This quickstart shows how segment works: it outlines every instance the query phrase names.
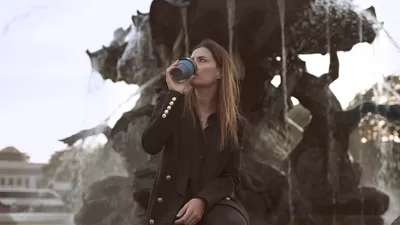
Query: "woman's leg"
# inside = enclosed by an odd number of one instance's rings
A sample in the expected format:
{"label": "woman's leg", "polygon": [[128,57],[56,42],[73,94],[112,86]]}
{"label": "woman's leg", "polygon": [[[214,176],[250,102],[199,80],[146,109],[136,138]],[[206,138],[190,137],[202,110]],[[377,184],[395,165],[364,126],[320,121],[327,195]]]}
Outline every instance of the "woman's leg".
{"label": "woman's leg", "polygon": [[247,222],[245,216],[237,209],[231,206],[219,204],[218,204],[214,206],[213,206],[211,210],[205,215],[204,220],[199,224],[204,225],[247,225]]}

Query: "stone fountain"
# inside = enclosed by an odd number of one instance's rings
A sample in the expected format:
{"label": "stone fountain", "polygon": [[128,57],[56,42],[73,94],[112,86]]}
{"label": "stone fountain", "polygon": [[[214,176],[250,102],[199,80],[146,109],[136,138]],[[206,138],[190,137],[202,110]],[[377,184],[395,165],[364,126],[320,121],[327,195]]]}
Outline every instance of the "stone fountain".
{"label": "stone fountain", "polygon": [[[328,86],[339,77],[338,51],[349,51],[356,44],[362,42],[373,43],[377,30],[382,24],[376,21],[375,9],[371,7],[361,12],[356,12],[353,4],[349,1],[288,0],[284,1],[256,0],[241,1],[230,0],[222,1],[200,0],[153,0],[149,13],[136,12],[132,19],[133,25],[127,29],[118,28],[115,33],[115,38],[110,44],[95,52],[86,52],[90,58],[93,69],[97,71],[106,79],[134,84],[140,86],[140,97],[133,109],[122,116],[113,128],[101,126],[78,133],[62,140],[69,144],[91,135],[104,133],[110,142],[106,144],[122,157],[127,175],[115,175],[93,182],[86,190],[75,218],[76,225],[113,224],[149,224],[144,218],[150,191],[158,168],[158,156],[146,156],[140,145],[141,134],[148,121],[159,91],[166,86],[163,75],[166,66],[182,56],[187,56],[192,48],[205,38],[211,38],[229,50],[240,70],[242,109],[252,126],[243,157],[242,183],[237,195],[248,209],[251,219],[251,225],[311,224],[316,225],[341,224],[384,224],[382,216],[389,208],[389,196],[379,189],[360,186],[362,168],[351,160],[349,150],[350,135],[363,117],[369,113],[378,114],[388,118],[389,122],[395,122],[400,118],[399,105],[378,105],[370,101],[357,103],[353,108],[344,110]],[[318,77],[308,73],[304,63],[297,55],[312,53],[330,54],[330,67],[328,73]],[[308,111],[305,123],[300,126],[293,121],[292,113],[300,107]],[[282,81],[278,88],[272,85],[271,81],[277,73]],[[291,100],[292,96],[298,99],[301,105],[293,107]],[[127,38],[131,32],[135,32],[135,38]]]}

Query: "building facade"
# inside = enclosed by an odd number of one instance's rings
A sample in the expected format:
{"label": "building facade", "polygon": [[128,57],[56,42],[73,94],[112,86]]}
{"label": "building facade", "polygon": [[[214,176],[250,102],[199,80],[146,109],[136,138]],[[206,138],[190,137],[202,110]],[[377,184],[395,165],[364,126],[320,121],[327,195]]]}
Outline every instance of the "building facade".
{"label": "building facade", "polygon": [[29,157],[25,154],[20,152],[14,147],[7,147],[0,151],[0,188],[3,187],[11,188],[9,187],[20,188],[39,188],[42,177],[42,167],[46,164],[29,163]]}

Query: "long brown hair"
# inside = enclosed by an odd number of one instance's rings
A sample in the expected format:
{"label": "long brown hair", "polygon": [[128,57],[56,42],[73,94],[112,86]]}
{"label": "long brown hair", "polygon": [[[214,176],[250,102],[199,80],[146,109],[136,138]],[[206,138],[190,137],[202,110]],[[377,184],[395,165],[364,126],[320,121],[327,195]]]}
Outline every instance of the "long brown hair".
{"label": "long brown hair", "polygon": [[[239,147],[238,129],[239,109],[240,93],[239,84],[237,78],[237,71],[232,59],[227,51],[220,45],[209,39],[205,39],[198,45],[194,49],[202,47],[206,48],[211,52],[216,63],[217,67],[221,69],[221,78],[218,83],[217,100],[217,109],[220,125],[219,149],[222,150],[229,144],[235,147]],[[188,110],[193,117],[195,112],[195,93],[192,87],[187,93],[187,97],[185,99],[185,109]]]}

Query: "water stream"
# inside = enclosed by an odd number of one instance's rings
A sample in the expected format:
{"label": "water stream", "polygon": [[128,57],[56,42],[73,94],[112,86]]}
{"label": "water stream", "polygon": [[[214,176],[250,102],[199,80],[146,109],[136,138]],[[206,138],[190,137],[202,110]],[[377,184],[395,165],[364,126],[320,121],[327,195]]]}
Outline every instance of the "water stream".
{"label": "water stream", "polygon": [[[398,163],[396,157],[396,143],[399,141],[394,138],[392,133],[387,126],[378,126],[377,132],[378,136],[375,140],[375,145],[379,147],[379,154],[375,156],[379,159],[380,167],[377,174],[368,174],[375,177],[373,183],[369,184],[379,188],[389,195],[390,199],[390,203],[388,211],[384,215],[385,224],[391,224],[400,214],[400,196],[398,187],[394,188],[390,181],[391,181],[391,176],[395,176],[393,169],[389,165]],[[374,95],[373,100],[379,104],[387,104],[400,103],[399,89],[394,89],[394,87],[385,80],[384,75],[380,73],[375,66],[374,75],[379,77],[377,83],[373,88]],[[360,17],[363,16],[367,18],[371,23],[375,24],[378,35],[375,42],[379,42],[382,34],[386,35],[396,49],[400,52],[400,48],[398,44],[391,36],[383,26],[384,25],[371,15],[364,12],[360,12]],[[377,50],[377,43],[372,44],[375,62],[379,61],[378,55],[376,54]],[[362,35],[363,29],[361,19],[360,20],[359,25],[360,42],[364,41]],[[359,150],[360,158],[364,159],[364,149],[360,148]],[[378,124],[384,124],[389,122],[381,119],[377,118],[375,119],[380,120]],[[394,98],[394,102],[389,100],[390,98]]]}
{"label": "water stream", "polygon": [[233,52],[234,31],[235,21],[235,0],[226,0],[227,2],[227,12],[228,18],[227,18],[229,33],[229,47],[228,49],[230,54],[233,56],[234,53]]}
{"label": "water stream", "polygon": [[[359,27],[358,25],[359,42],[362,43],[363,39],[363,20],[362,15],[359,15],[359,22],[358,20]],[[360,224],[365,224],[364,217],[364,207],[362,207],[361,210],[361,214],[362,214],[360,218]],[[360,193],[361,199],[361,204],[363,205],[365,204],[364,200],[365,200],[362,194],[362,193]],[[362,151],[361,147],[359,150],[359,154],[362,156],[363,151]],[[361,188],[360,191],[361,192]]]}
{"label": "water stream", "polygon": [[184,55],[189,56],[190,47],[189,38],[187,22],[188,21],[187,12],[188,11],[186,7],[180,9],[182,22],[182,26],[184,37]]}
{"label": "water stream", "polygon": [[[284,112],[283,119],[284,117],[286,122],[287,118],[288,106],[287,101],[288,97],[287,88],[287,63],[286,42],[285,29],[286,29],[285,25],[286,7],[286,0],[277,0],[277,4],[279,13],[279,18],[281,30],[281,41],[282,49],[280,61],[282,66],[281,82],[280,86],[282,91],[283,97],[284,107],[283,114]],[[293,198],[292,194],[294,190],[293,189],[292,178],[291,180],[292,174],[292,166],[289,160],[287,179],[288,177],[289,194],[288,192],[289,204],[290,220],[290,224],[294,224],[294,213]],[[289,152],[290,140],[290,135],[287,135],[286,140],[283,146],[286,152]],[[285,121],[284,128],[287,134],[289,134],[289,126]]]}
{"label": "water stream", "polygon": [[[328,172],[327,177],[328,181],[332,184],[332,204],[336,206],[337,196],[340,192],[339,183],[339,166],[338,164],[339,154],[336,150],[334,143],[333,131],[328,127],[333,127],[334,123],[330,117],[328,117],[328,121],[327,126],[328,128],[327,132],[329,137],[329,143],[327,151],[328,151]],[[331,41],[331,31],[330,29],[331,21],[330,17],[331,13],[331,8],[330,3],[328,0],[325,4],[326,13],[326,17],[325,21],[326,27],[325,31],[327,54],[331,55],[332,54],[337,54],[337,52],[333,52]],[[335,225],[337,224],[337,218],[336,211],[333,211],[332,220],[332,224]],[[333,112],[333,108],[332,101],[328,100],[328,110]]]}

